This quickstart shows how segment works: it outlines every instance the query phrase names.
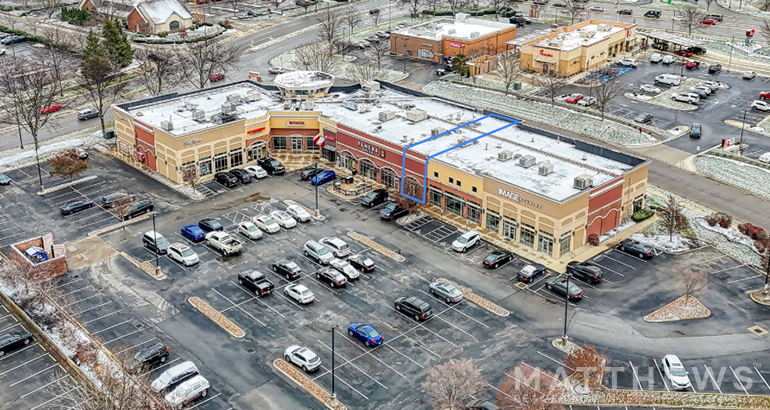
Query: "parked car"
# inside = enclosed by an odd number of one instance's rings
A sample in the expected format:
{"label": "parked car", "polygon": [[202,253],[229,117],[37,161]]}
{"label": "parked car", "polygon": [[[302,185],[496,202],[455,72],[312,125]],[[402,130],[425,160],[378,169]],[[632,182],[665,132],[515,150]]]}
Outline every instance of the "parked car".
{"label": "parked car", "polygon": [[253,269],[247,269],[238,273],[238,284],[252,291],[258,296],[265,296],[271,294],[275,288],[275,285],[269,280],[266,277],[263,273]]}
{"label": "parked car", "polygon": [[258,159],[258,165],[270,174],[273,175],[279,175],[285,173],[285,167],[277,160],[271,157],[263,157]]}
{"label": "parked car", "polygon": [[679,358],[675,355],[671,354],[664,356],[661,362],[664,373],[670,384],[674,390],[686,390],[691,388],[691,383],[688,374]]}
{"label": "parked car", "polygon": [[638,64],[637,60],[634,58],[622,58],[624,59],[620,59],[617,63],[622,66],[631,67],[635,68]]}
{"label": "parked car", "polygon": [[134,202],[137,198],[135,194],[124,191],[118,191],[106,195],[101,198],[102,207],[107,208],[112,208],[118,205],[123,205],[132,202]]}
{"label": "parked car", "polygon": [[243,184],[247,184],[252,182],[252,178],[250,174],[246,171],[241,169],[232,169],[228,172]]}
{"label": "parked car", "polygon": [[604,7],[602,6],[590,6],[589,9],[589,11],[598,12],[604,12]]}
{"label": "parked car", "polygon": [[660,88],[650,84],[642,84],[644,85],[640,86],[640,91],[645,93],[652,94],[658,94],[662,91],[661,90]]}
{"label": "parked car", "polygon": [[649,10],[644,13],[644,17],[655,18],[660,18],[661,16],[661,11],[657,10]]}
{"label": "parked car", "polygon": [[284,357],[286,361],[300,367],[305,373],[316,371],[321,365],[321,359],[310,349],[294,345],[287,348],[284,353]]}
{"label": "parked car", "polygon": [[[681,84],[681,77],[677,75],[666,74],[662,74],[655,77],[654,80],[655,84],[664,84],[670,86],[677,86]],[[663,61],[665,65],[665,57]],[[671,56],[666,56],[669,57]]]}
{"label": "parked car", "polygon": [[381,40],[381,38],[375,35],[366,36],[364,40],[370,43],[379,43]]}
{"label": "parked car", "polygon": [[693,59],[689,60],[685,63],[685,67],[689,70],[693,70],[699,67],[700,66],[700,62],[695,60],[691,60]]}
{"label": "parked car", "polygon": [[758,157],[758,160],[763,163],[770,163],[770,152],[766,152]]}
{"label": "parked car", "polygon": [[686,57],[692,57],[694,53],[691,51],[686,49],[676,50],[675,53],[676,55]]}
{"label": "parked car", "polygon": [[390,36],[390,34],[384,31],[378,31],[374,34],[377,36],[381,38],[389,38]]}
{"label": "parked car", "polygon": [[667,51],[669,47],[669,45],[670,44],[661,42],[659,43],[653,43],[651,47],[654,49],[660,50],[663,51]]}
{"label": "parked car", "polygon": [[366,273],[370,272],[374,270],[376,266],[373,260],[362,254],[355,254],[348,257],[347,262],[351,264],[355,268],[362,272]]}
{"label": "parked car", "polygon": [[572,104],[574,104],[584,98],[584,96],[582,94],[576,93],[568,96],[565,100],[565,102]]}
{"label": "parked car", "polygon": [[290,216],[296,220],[302,222],[306,222],[313,218],[301,205],[294,204],[288,206],[286,211]]}
{"label": "parked car", "polygon": [[756,72],[752,71],[746,71],[742,74],[742,78],[746,80],[752,80],[757,77],[757,76]]}
{"label": "parked car", "polygon": [[248,221],[239,223],[238,227],[239,233],[248,238],[252,240],[257,240],[262,238],[263,234],[261,230],[253,223]]}
{"label": "parked car", "polygon": [[704,92],[708,95],[709,95],[715,92],[715,90],[708,86],[704,85],[697,85],[691,89],[696,89]]}
{"label": "parked car", "polygon": [[699,95],[692,93],[687,92],[689,93],[676,93],[672,94],[672,100],[685,103],[696,104],[698,103],[700,99]]}
{"label": "parked car", "polygon": [[311,177],[310,181],[312,185],[322,185],[328,182],[333,181],[336,177],[335,172],[330,170],[325,170]]}
{"label": "parked car", "polygon": [[400,206],[395,202],[390,202],[380,210],[380,215],[381,219],[386,220],[393,220],[409,214],[409,211],[405,209]]}
{"label": "parked car", "polygon": [[209,77],[209,81],[212,82],[217,82],[225,79],[225,74],[221,73],[214,73],[216,74],[211,74]]}
{"label": "parked car", "polygon": [[695,138],[700,138],[702,135],[702,127],[700,123],[693,123],[690,129],[690,137]]}
{"label": "parked car", "polygon": [[712,63],[714,64],[709,65],[708,72],[710,74],[715,74],[721,72],[722,68],[721,64],[716,63]]}
{"label": "parked car", "polygon": [[4,174],[5,173],[0,172],[0,185],[8,185],[12,182],[11,178]]}
{"label": "parked car", "polygon": [[519,271],[516,276],[517,280],[523,282],[528,283],[532,283],[539,276],[544,274],[547,270],[545,266],[541,264],[534,263],[526,266]]}
{"label": "parked car", "polygon": [[97,118],[99,116],[99,112],[97,110],[93,109],[85,109],[87,110],[82,110],[77,113],[77,116],[78,120],[88,120],[93,118]]}
{"label": "parked car", "polygon": [[281,259],[272,263],[272,268],[275,273],[284,276],[288,280],[292,280],[296,279],[300,277],[302,273],[301,267],[294,262],[287,259]]}
{"label": "parked car", "polygon": [[303,180],[309,180],[314,176],[319,173],[324,171],[324,169],[318,168],[312,167],[314,168],[307,168],[301,171],[300,174],[300,179]]}
{"label": "parked car", "polygon": [[629,15],[629,16],[633,14],[633,10],[631,9],[619,9],[617,13],[621,15]]}
{"label": "parked car", "polygon": [[0,43],[4,45],[9,45],[23,42],[27,40],[26,37],[22,36],[15,35],[11,35],[5,38],[1,40],[0,39]]}
{"label": "parked car", "polygon": [[427,320],[433,313],[431,306],[426,302],[421,299],[411,296],[413,297],[403,297],[397,298],[394,302],[394,306],[396,310],[413,317],[415,321]]}
{"label": "parked car", "polygon": [[663,55],[657,53],[653,53],[650,58],[650,62],[653,63],[659,63],[662,61],[663,57]]}
{"label": "parked car", "polygon": [[585,107],[589,107],[594,105],[597,103],[597,99],[591,96],[587,96],[577,102],[577,105]]}
{"label": "parked car", "polygon": [[330,287],[334,288],[337,287],[345,287],[347,283],[347,278],[335,269],[324,267],[316,271],[315,275],[317,280],[323,282],[328,283]]}
{"label": "parked car", "polygon": [[252,220],[253,223],[262,230],[268,233],[275,233],[280,230],[280,226],[271,217],[264,215],[258,215],[260,216],[255,216]]}
{"label": "parked car", "polygon": [[519,16],[514,16],[509,19],[509,23],[517,25],[518,27],[522,27],[527,24],[531,24],[531,21],[523,17]]}
{"label": "parked car", "polygon": [[345,260],[336,258],[330,262],[330,266],[335,269],[340,273],[344,275],[348,280],[354,280],[360,277],[360,272],[349,263]]}
{"label": "parked car", "polygon": [[546,288],[556,293],[563,295],[568,295],[570,300],[579,300],[583,298],[584,291],[577,286],[574,281],[570,281],[569,286],[569,290],[567,290],[567,278],[564,276],[559,276],[547,282],[546,283]]}
{"label": "parked car", "polygon": [[370,325],[359,322],[349,324],[348,333],[351,337],[354,337],[364,343],[368,347],[374,347],[379,345],[384,342],[384,337],[375,329]]}
{"label": "parked car", "polygon": [[320,264],[324,265],[328,265],[334,258],[334,254],[327,248],[323,245],[318,242],[310,240],[305,243],[303,248],[303,252],[305,256],[313,259]]}
{"label": "parked car", "polygon": [[48,107],[41,108],[41,113],[44,114],[50,114],[56,112],[62,108],[62,105],[57,103],[53,103],[47,106]]}
{"label": "parked car", "polygon": [[719,22],[722,22],[724,17],[722,14],[714,13],[708,13],[710,14],[706,14],[705,18],[710,18],[715,20]]}
{"label": "parked car", "polygon": [[260,179],[268,176],[268,173],[264,169],[259,166],[255,165],[250,165],[243,168],[247,172],[254,178]]}
{"label": "parked car", "polygon": [[712,18],[705,18],[701,20],[700,23],[706,25],[716,25],[716,20]]}
{"label": "parked car", "polygon": [[465,410],[499,410],[499,407],[495,405],[489,401],[481,399],[473,399],[465,404]]}
{"label": "parked car", "polygon": [[448,303],[457,303],[461,302],[464,298],[463,293],[455,286],[449,283],[444,282],[440,281],[432,281],[429,285],[429,289],[430,293],[444,299]]}
{"label": "parked car", "polygon": [[215,174],[214,180],[219,183],[228,188],[237,186],[238,182],[237,178],[231,174],[227,172],[219,172]]}
{"label": "parked car", "polygon": [[158,393],[172,389],[181,383],[201,373],[200,372],[196,365],[191,361],[187,361],[172,367],[164,372],[151,383],[150,387],[154,392]]}
{"label": "parked car", "polygon": [[314,295],[306,286],[299,284],[292,284],[284,287],[284,294],[288,297],[294,299],[297,303],[302,304],[309,304],[315,300]]}
{"label": "parked car", "polygon": [[570,261],[572,262],[568,262],[566,272],[574,277],[590,283],[596,283],[600,282],[603,276],[602,270],[597,266],[588,262]]}
{"label": "parked car", "polygon": [[166,395],[164,399],[167,404],[173,408],[178,409],[198,398],[207,396],[210,385],[208,381],[201,375],[196,375],[180,384],[171,392]]}
{"label": "parked car", "polygon": [[212,218],[204,218],[198,222],[198,226],[206,233],[214,231],[223,231],[224,229],[223,225],[217,220]]}
{"label": "parked car", "polygon": [[186,245],[180,242],[177,242],[170,245],[167,251],[168,255],[171,259],[176,261],[186,266],[192,266],[200,262],[199,258],[197,254],[193,249]]}
{"label": "parked car", "polygon": [[200,228],[199,226],[195,225],[187,225],[181,228],[181,234],[186,238],[194,242],[198,242],[205,239],[205,231]]}
{"label": "parked car", "polygon": [[689,93],[693,93],[699,96],[699,98],[705,98],[709,96],[710,92],[705,89],[693,87],[689,89]]}
{"label": "parked car", "polygon": [[214,231],[206,234],[206,242],[209,246],[222,252],[224,256],[227,256],[241,253],[243,249],[243,243],[233,237],[226,232],[222,231]]}
{"label": "parked car", "polygon": [[766,112],[770,111],[770,103],[763,101],[756,100],[752,102],[751,108],[755,110]]}
{"label": "parked car", "polygon": [[86,199],[84,200],[78,200],[69,202],[60,207],[60,213],[63,215],[71,215],[85,210],[90,208],[94,206],[94,202]]}
{"label": "parked car", "polygon": [[31,332],[25,330],[6,334],[0,336],[0,357],[4,356],[5,354],[9,353],[18,348],[30,344],[33,340],[33,336]]}
{"label": "parked car", "polygon": [[162,342],[157,342],[143,348],[138,352],[137,352],[128,366],[128,370],[132,372],[136,372],[144,370],[146,368],[159,363],[164,363],[167,361],[169,354],[169,350]]}
{"label": "parked car", "polygon": [[721,88],[722,83],[718,81],[702,81],[697,84],[698,87],[702,86],[710,88],[713,93]]}
{"label": "parked car", "polygon": [[281,67],[271,67],[268,71],[269,74],[283,74],[285,73],[285,69]]}
{"label": "parked car", "polygon": [[134,203],[126,212],[123,217],[124,220],[128,220],[140,215],[148,213],[154,211],[154,203],[150,200],[141,200]]}
{"label": "parked car", "polygon": [[481,238],[479,233],[475,231],[468,231],[459,236],[451,245],[453,250],[457,252],[465,252],[469,249],[476,245],[481,243]]}
{"label": "parked car", "polygon": [[661,60],[661,63],[667,65],[673,64],[675,62],[675,58],[673,56],[669,55],[665,55]]}
{"label": "parked car", "polygon": [[320,243],[325,246],[333,253],[335,257],[339,258],[343,258],[347,256],[351,253],[351,249],[347,243],[340,239],[336,237],[327,237],[320,239]]}
{"label": "parked car", "polygon": [[368,42],[363,40],[359,40],[350,44],[350,47],[357,49],[364,49],[370,46],[371,44]]}
{"label": "parked car", "polygon": [[285,229],[290,229],[296,226],[297,224],[296,220],[290,216],[287,212],[279,210],[275,210],[277,211],[272,211],[270,215],[276,223]]}
{"label": "parked car", "polygon": [[514,256],[511,252],[503,250],[495,250],[486,256],[482,263],[485,268],[492,268],[496,269],[500,266],[513,260]]}
{"label": "parked car", "polygon": [[388,199],[388,191],[385,189],[376,189],[366,194],[361,201],[361,205],[368,207],[373,207],[382,203],[386,202]]}
{"label": "parked car", "polygon": [[619,244],[618,247],[619,250],[638,257],[642,259],[651,259],[654,255],[653,250],[654,249],[646,245],[642,244],[637,241],[630,239],[626,239]]}

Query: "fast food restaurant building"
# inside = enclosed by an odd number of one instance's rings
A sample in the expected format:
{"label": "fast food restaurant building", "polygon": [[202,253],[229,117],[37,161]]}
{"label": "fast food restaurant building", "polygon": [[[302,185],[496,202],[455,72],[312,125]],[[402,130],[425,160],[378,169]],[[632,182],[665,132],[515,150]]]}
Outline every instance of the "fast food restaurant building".
{"label": "fast food restaurant building", "polygon": [[[258,157],[274,153],[316,153],[327,160],[398,192],[403,179],[404,193],[466,219],[509,240],[556,258],[586,243],[590,233],[602,234],[619,225],[643,205],[647,182],[647,160],[561,136],[539,132],[523,124],[511,126],[509,121],[490,117],[450,132],[444,133],[483,116],[472,108],[444,100],[414,97],[388,89],[376,91],[376,100],[372,100],[373,92],[334,93],[310,100],[287,102],[248,80],[177,96],[126,103],[116,107],[117,151],[129,161],[139,162],[176,182],[182,182],[181,171],[185,166],[196,166],[203,180],[213,178],[213,173],[256,163]],[[402,165],[404,147],[444,134],[407,150],[404,171]],[[319,134],[324,136],[325,144],[320,150],[312,141]],[[427,157],[453,147],[458,147],[428,160],[427,173],[425,164]],[[222,108],[228,101],[236,106]]]}

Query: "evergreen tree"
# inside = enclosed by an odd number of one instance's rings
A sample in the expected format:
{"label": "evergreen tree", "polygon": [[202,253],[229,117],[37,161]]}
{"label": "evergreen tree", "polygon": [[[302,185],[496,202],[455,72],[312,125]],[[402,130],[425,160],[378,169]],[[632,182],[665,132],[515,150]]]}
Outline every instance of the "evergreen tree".
{"label": "evergreen tree", "polygon": [[82,52],[82,60],[86,61],[90,60],[96,56],[106,56],[107,52],[104,45],[99,37],[93,30],[89,30],[86,41],[86,44]]}
{"label": "evergreen tree", "polygon": [[111,60],[117,63],[122,67],[129,65],[132,59],[132,51],[130,45],[126,36],[123,32],[121,23],[119,21],[108,19],[104,24],[102,33],[104,40],[104,44]]}

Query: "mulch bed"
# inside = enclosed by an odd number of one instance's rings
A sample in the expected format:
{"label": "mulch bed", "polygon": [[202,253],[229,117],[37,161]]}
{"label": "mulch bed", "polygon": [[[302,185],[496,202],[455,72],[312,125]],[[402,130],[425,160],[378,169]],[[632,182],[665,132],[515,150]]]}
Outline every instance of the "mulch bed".
{"label": "mulch bed", "polygon": [[695,298],[691,296],[683,296],[644,317],[644,320],[648,322],[662,322],[706,318],[710,316],[711,312],[708,308]]}
{"label": "mulch bed", "polygon": [[348,232],[348,236],[357,241],[388,257],[398,262],[405,262],[405,257],[398,253],[362,235],[355,232]]}
{"label": "mulch bed", "polygon": [[205,301],[198,297],[191,297],[187,301],[200,312],[232,336],[236,338],[242,338],[245,336],[245,332],[237,325],[231,321],[218,311],[211,306]]}
{"label": "mulch bed", "polygon": [[329,392],[309,378],[306,374],[289,363],[281,359],[276,359],[273,363],[274,367],[284,374],[328,408],[334,410],[347,410],[347,407],[338,400],[333,400]]}

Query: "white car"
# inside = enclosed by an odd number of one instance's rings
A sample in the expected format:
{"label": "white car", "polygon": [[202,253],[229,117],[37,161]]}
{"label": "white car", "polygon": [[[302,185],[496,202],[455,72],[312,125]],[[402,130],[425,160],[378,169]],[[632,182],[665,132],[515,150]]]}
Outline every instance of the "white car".
{"label": "white car", "polygon": [[757,73],[753,71],[745,71],[742,75],[742,79],[748,80],[752,80],[757,77]]}
{"label": "white car", "polygon": [[604,11],[604,7],[602,6],[590,6],[589,9],[589,11],[602,12]]}
{"label": "white car", "polygon": [[262,238],[263,235],[261,230],[253,223],[248,221],[246,222],[241,222],[239,225],[239,233],[250,239],[255,240]]}
{"label": "white car", "polygon": [[751,107],[752,109],[761,111],[766,112],[770,111],[770,104],[764,101],[759,100],[755,100],[754,102],[753,100]]}
{"label": "white car", "polygon": [[308,304],[315,300],[314,295],[306,286],[299,284],[293,284],[285,287],[284,292],[287,297],[294,299],[297,303],[302,304]]}
{"label": "white car", "polygon": [[676,93],[672,95],[672,100],[693,104],[697,104],[700,98],[697,94],[691,93]]}
{"label": "white car", "polygon": [[683,21],[683,17],[680,15],[675,14],[675,15],[672,16],[672,20],[675,21]]}
{"label": "white car", "polygon": [[384,31],[378,31],[374,34],[377,36],[381,38],[389,38],[390,36],[391,35]]}
{"label": "white car", "polygon": [[577,105],[581,106],[588,107],[595,105],[597,103],[597,99],[591,96],[587,96],[577,102]]}
{"label": "white car", "polygon": [[335,258],[330,262],[330,266],[331,266],[345,276],[350,280],[356,279],[360,277],[360,272],[356,269],[349,263],[343,259]]}
{"label": "white car", "polygon": [[710,81],[702,81],[697,84],[697,86],[705,86],[711,88],[713,92],[717,90],[722,87],[720,82]]}
{"label": "white car", "polygon": [[678,357],[670,354],[663,357],[662,361],[661,361],[664,372],[674,390],[685,390],[691,388],[691,383],[687,372]]}
{"label": "white car", "polygon": [[701,91],[702,92],[708,95],[712,94],[714,91],[709,87],[704,85],[702,86],[698,86],[692,87],[690,91],[695,90]]}
{"label": "white car", "polygon": [[310,349],[298,346],[291,346],[285,350],[284,357],[286,361],[300,367],[305,372],[312,372],[318,369],[321,364],[320,358],[312,351]]}
{"label": "white car", "polygon": [[618,61],[619,66],[620,65],[630,67],[637,67],[638,63],[636,59],[634,58],[624,58]]}
{"label": "white car", "polygon": [[271,212],[270,216],[283,228],[288,229],[295,227],[297,225],[297,221],[290,215],[284,211],[277,210]]}
{"label": "white car", "polygon": [[264,215],[260,215],[255,217],[251,220],[257,227],[268,233],[275,233],[279,231],[280,227],[270,216]]}
{"label": "white car", "polygon": [[759,156],[758,159],[761,162],[766,163],[770,163],[770,151]]}
{"label": "white car", "polygon": [[347,256],[351,253],[351,249],[347,243],[340,239],[336,237],[327,237],[325,238],[321,238],[319,242],[326,247],[333,253],[335,257],[340,258]]}
{"label": "white car", "polygon": [[658,94],[662,91],[661,90],[660,88],[650,84],[642,84],[644,85],[640,86],[640,91],[645,93],[654,94]]}
{"label": "white car", "polygon": [[180,384],[170,393],[165,396],[166,403],[172,407],[178,409],[199,397],[206,397],[210,386],[209,382],[202,376],[197,375]]}
{"label": "white car", "polygon": [[452,244],[452,249],[458,252],[464,252],[480,242],[481,238],[479,233],[475,231],[468,231],[457,238]]}
{"label": "white car", "polygon": [[286,212],[290,215],[296,220],[301,222],[305,222],[309,221],[312,217],[305,209],[305,208],[297,204],[288,206]]}
{"label": "white car", "polygon": [[191,266],[196,264],[200,261],[198,256],[194,250],[188,246],[180,242],[176,242],[169,246],[168,251],[168,255],[171,259],[176,261],[186,266]]}
{"label": "white car", "polygon": [[253,178],[257,178],[259,179],[264,178],[268,176],[268,173],[264,169],[257,165],[251,165],[243,168],[246,172],[250,174]]}

